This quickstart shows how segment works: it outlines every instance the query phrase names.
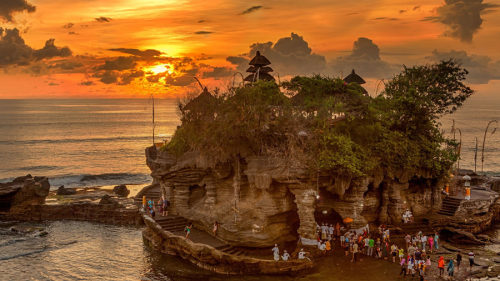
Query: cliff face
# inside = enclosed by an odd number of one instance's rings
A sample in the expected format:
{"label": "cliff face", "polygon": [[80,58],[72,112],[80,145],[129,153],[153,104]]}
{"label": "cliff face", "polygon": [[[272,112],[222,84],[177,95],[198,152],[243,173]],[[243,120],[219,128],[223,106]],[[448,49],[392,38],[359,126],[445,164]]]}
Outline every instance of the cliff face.
{"label": "cliff face", "polygon": [[416,215],[422,215],[439,208],[441,203],[440,188],[443,184],[435,179],[431,179],[426,174],[417,172],[394,174],[381,170],[368,177],[360,179],[322,174],[313,175],[300,165],[287,163],[283,160],[274,158],[252,157],[210,168],[201,156],[195,153],[187,153],[177,158],[165,151],[159,152],[153,146],[146,150],[147,162],[155,182],[160,184],[163,193],[171,202],[171,211],[193,221],[199,227],[210,231],[215,220],[220,223],[218,235],[229,243],[237,246],[264,247],[286,242],[297,241],[299,237],[315,240],[316,223],[341,221],[348,217],[353,219],[352,227],[363,226],[368,223],[396,224],[400,222],[402,213],[407,207]]}

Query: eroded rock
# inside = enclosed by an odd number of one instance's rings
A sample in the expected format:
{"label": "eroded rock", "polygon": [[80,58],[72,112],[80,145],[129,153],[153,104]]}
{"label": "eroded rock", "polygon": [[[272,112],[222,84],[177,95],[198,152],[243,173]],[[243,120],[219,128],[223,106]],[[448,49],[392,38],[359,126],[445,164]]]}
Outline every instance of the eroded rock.
{"label": "eroded rock", "polygon": [[113,192],[117,195],[121,197],[127,197],[129,195],[130,191],[126,186],[127,185],[118,185],[113,188]]}

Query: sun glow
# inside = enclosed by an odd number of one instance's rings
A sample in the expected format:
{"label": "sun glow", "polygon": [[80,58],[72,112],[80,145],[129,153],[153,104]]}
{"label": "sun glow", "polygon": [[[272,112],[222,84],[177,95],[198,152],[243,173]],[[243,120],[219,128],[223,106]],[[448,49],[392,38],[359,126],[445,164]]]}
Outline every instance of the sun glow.
{"label": "sun glow", "polygon": [[162,73],[166,73],[171,74],[174,72],[173,67],[172,65],[168,64],[159,64],[150,66],[144,68],[146,72],[150,72],[155,75]]}

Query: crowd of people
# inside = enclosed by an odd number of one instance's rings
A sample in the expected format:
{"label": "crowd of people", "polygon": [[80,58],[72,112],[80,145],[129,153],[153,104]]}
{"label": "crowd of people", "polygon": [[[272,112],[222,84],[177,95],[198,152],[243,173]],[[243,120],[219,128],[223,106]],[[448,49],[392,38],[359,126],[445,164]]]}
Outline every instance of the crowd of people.
{"label": "crowd of people", "polygon": [[161,197],[156,203],[153,199],[146,200],[146,198],[144,195],[143,200],[143,204],[146,210],[153,218],[156,216],[156,212],[157,212],[163,216],[168,216],[168,207],[170,206],[170,202],[164,197]]}
{"label": "crowd of people", "polygon": [[[375,233],[370,231],[368,227],[354,230],[347,230],[338,223],[334,225],[332,224],[323,223],[317,226],[317,246],[319,251],[324,255],[330,255],[334,250],[337,244],[343,250],[346,257],[349,257],[350,261],[354,263],[358,262],[360,255],[388,261],[399,264],[401,270],[399,276],[404,279],[410,276],[419,280],[425,280],[432,265],[431,256],[440,246],[440,238],[438,233],[427,234],[420,231],[413,235],[409,234],[405,235],[403,245],[398,246],[391,238],[389,229],[382,224]],[[448,276],[451,280],[454,276],[456,271],[460,269],[462,259],[462,255],[459,251],[454,259],[445,260],[443,256],[439,256],[436,266],[439,272],[439,276]],[[281,256],[277,245],[276,245],[272,250],[274,254],[274,260],[278,261],[281,260],[285,261],[289,260],[290,254],[285,250]],[[468,253],[470,270],[474,264],[474,254],[472,251]],[[307,258],[303,248],[297,254],[297,259],[302,259]]]}

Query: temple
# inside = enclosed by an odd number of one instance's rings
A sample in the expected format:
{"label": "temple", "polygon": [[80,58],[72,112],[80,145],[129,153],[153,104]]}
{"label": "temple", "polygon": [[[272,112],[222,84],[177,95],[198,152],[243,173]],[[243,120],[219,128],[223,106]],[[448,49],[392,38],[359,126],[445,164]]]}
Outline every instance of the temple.
{"label": "temple", "polygon": [[243,80],[249,82],[255,82],[259,80],[272,81],[276,81],[272,75],[268,74],[274,70],[269,66],[271,63],[266,57],[260,54],[260,51],[257,51],[255,56],[249,63],[250,67],[245,71],[251,73]]}

